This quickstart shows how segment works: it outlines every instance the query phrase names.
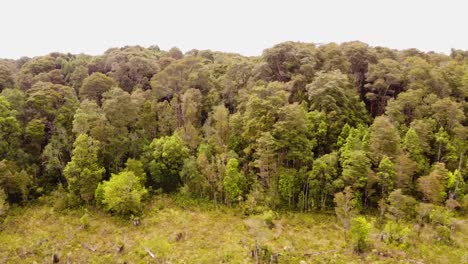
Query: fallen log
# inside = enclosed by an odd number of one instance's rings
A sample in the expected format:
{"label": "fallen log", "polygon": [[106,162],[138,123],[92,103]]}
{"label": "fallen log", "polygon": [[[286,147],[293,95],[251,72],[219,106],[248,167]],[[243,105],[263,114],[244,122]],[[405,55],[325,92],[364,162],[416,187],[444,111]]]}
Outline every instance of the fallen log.
{"label": "fallen log", "polygon": [[96,248],[95,248],[88,244],[84,243],[82,243],[82,246],[92,251],[92,252],[96,252]]}
{"label": "fallen log", "polygon": [[145,251],[153,258],[155,258],[155,255],[146,247],[144,247]]}

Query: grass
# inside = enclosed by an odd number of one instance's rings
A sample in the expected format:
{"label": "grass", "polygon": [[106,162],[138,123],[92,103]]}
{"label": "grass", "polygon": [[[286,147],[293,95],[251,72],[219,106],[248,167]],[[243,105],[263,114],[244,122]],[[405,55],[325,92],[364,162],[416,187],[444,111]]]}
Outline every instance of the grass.
{"label": "grass", "polygon": [[[459,220],[459,226],[453,235],[454,243],[450,245],[434,242],[433,231],[429,228],[424,229],[419,237],[412,237],[410,245],[404,248],[385,244],[377,240],[378,230],[374,229],[371,236],[372,248],[367,254],[356,255],[344,241],[341,229],[333,214],[318,214],[286,213],[274,214],[272,224],[269,220],[271,215],[244,216],[239,210],[202,203],[186,203],[173,198],[160,196],[156,198],[148,204],[139,226],[134,226],[131,221],[112,216],[97,209],[87,209],[89,226],[85,227],[80,219],[85,213],[84,209],[69,210],[57,212],[44,202],[24,207],[12,208],[0,234],[0,263],[51,263],[53,254],[57,254],[61,263],[267,263],[272,259],[277,259],[281,263],[468,263],[468,224],[466,220]],[[252,257],[253,252],[260,252],[259,256]]]}

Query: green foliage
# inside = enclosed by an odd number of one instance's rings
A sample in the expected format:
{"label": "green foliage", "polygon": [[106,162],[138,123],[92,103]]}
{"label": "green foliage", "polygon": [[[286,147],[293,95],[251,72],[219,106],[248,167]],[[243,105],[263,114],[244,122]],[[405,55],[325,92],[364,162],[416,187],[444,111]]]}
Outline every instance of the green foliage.
{"label": "green foliage", "polygon": [[146,197],[147,191],[141,183],[139,178],[131,171],[125,171],[118,174],[113,174],[109,181],[105,181],[98,186],[95,195],[96,199],[102,203],[107,211],[113,212],[119,215],[124,216],[136,215],[140,213],[142,208],[142,200]]}
{"label": "green foliage", "polygon": [[372,225],[367,221],[365,217],[361,216],[360,216],[353,218],[351,222],[350,232],[351,236],[351,242],[355,251],[358,253],[361,253],[365,251],[369,248],[369,237]]}
{"label": "green foliage", "polygon": [[418,189],[424,196],[425,200],[432,202],[436,204],[441,204],[445,199],[447,195],[444,182],[449,173],[442,162],[434,164],[431,172],[429,175],[418,178],[417,185]]}
{"label": "green foliage", "polygon": [[397,223],[404,219],[410,220],[414,218],[415,212],[415,208],[417,201],[413,197],[403,194],[401,189],[397,189],[389,194],[388,199],[387,211],[388,211],[387,217],[397,222]]}
{"label": "green foliage", "polygon": [[440,225],[441,226],[436,226],[435,231],[436,229],[436,240],[440,241],[443,243],[449,244],[452,242],[451,235],[451,231],[449,227]]}
{"label": "green foliage", "polygon": [[152,180],[156,188],[161,188],[167,192],[174,192],[176,189],[182,185],[180,173],[183,167],[185,159],[189,157],[189,151],[185,144],[177,133],[171,136],[167,136],[156,139],[153,140],[149,146],[147,154],[148,160],[147,166]]}
{"label": "green foliage", "polygon": [[226,194],[229,203],[231,203],[242,200],[244,193],[246,189],[246,178],[238,169],[239,164],[238,160],[234,158],[230,158],[227,163],[226,167],[225,176],[223,180],[223,184]]}
{"label": "green foliage", "polygon": [[388,118],[384,116],[380,116],[375,118],[373,123],[370,128],[369,139],[370,150],[372,159],[376,165],[380,161],[386,156],[393,160],[396,158],[400,151],[400,137],[398,131]]}
{"label": "green foliage", "polygon": [[117,83],[111,78],[101,73],[97,72],[84,79],[81,87],[79,91],[79,95],[81,100],[87,99],[96,101],[99,104],[101,104],[102,97],[104,93],[108,91],[112,88],[117,86]]}
{"label": "green foliage", "polygon": [[335,210],[337,217],[342,224],[344,231],[345,240],[347,241],[347,234],[350,228],[351,223],[351,219],[353,218],[356,213],[356,200],[354,199],[354,195],[352,190],[350,187],[346,187],[344,191],[335,194],[334,201],[336,205]]}
{"label": "green foliage", "polygon": [[406,133],[404,138],[403,141],[403,148],[409,153],[409,157],[414,161],[417,163],[418,172],[423,173],[427,172],[428,168],[428,161],[424,154],[421,142],[419,137],[415,130],[411,127]]}
{"label": "green foliage", "polygon": [[293,207],[293,200],[297,195],[300,190],[300,173],[294,169],[281,168],[278,172],[278,190],[280,195],[283,200],[288,201],[289,207]]}
{"label": "green foliage", "polygon": [[2,160],[0,163],[0,187],[7,197],[9,202],[19,202],[27,200],[30,190],[32,183],[31,176],[24,170],[20,170],[14,162],[6,160]]}
{"label": "green foliage", "polygon": [[90,226],[90,219],[89,215],[87,211],[85,211],[85,212],[81,218],[79,220],[81,225],[84,229],[88,229]]}
{"label": "green foliage", "polygon": [[133,172],[135,176],[139,179],[140,183],[144,186],[146,182],[146,173],[144,169],[143,163],[140,161],[135,159],[129,158],[125,164],[125,171],[129,172]]}
{"label": "green foliage", "polygon": [[94,194],[97,187],[103,176],[105,169],[99,165],[98,153],[99,149],[99,145],[97,141],[85,134],[81,134],[77,138],[74,144],[74,148],[71,161],[66,166],[63,173],[67,181],[69,191],[87,203],[91,202],[94,198]]}
{"label": "green foliage", "polygon": [[[55,53],[30,59],[0,60],[0,184],[10,205],[50,194],[57,211],[95,201],[101,208],[126,216],[140,210],[142,201],[132,197],[118,203],[141,204],[133,209],[111,203],[119,199],[106,200],[107,186],[135,184],[155,194],[180,192],[185,204],[209,200],[219,207],[220,203],[241,207],[245,214],[262,214],[270,209],[300,210],[306,213],[316,209],[328,211],[336,201],[336,213],[347,234],[356,207],[371,212],[380,206],[379,228],[384,229],[384,220],[394,221],[400,225],[417,218],[419,239],[427,239],[423,232],[431,221],[430,216],[444,205],[452,212],[466,212],[467,139],[466,100],[467,83],[466,52],[454,50],[450,56],[411,50],[398,51],[354,41],[340,44],[281,43],[265,50],[262,56],[252,57],[205,50],[192,50],[183,54],[177,47],[166,52],[155,46],[148,48],[137,46],[110,49],[100,56]],[[272,256],[281,251],[262,241],[260,245]],[[223,261],[242,262],[232,256],[230,250],[222,253]],[[454,225],[450,221],[434,220],[433,227]]]}
{"label": "green foliage", "polygon": [[1,64],[0,65],[0,92],[5,89],[8,88],[13,88],[14,86],[14,81],[12,72],[7,65]]}
{"label": "green foliage", "polygon": [[21,143],[20,139],[21,135],[21,128],[19,122],[15,116],[15,112],[12,108],[11,105],[4,96],[0,96],[0,159],[14,159],[18,157],[18,149]]}
{"label": "green foliage", "polygon": [[377,175],[379,178],[382,191],[382,197],[385,197],[389,192],[393,190],[396,173],[393,162],[386,156],[384,156],[384,158],[380,161],[379,166],[377,170],[378,171]]}
{"label": "green foliage", "polygon": [[325,209],[327,206],[327,201],[331,201],[336,189],[343,187],[341,182],[338,178],[338,161],[337,154],[338,153],[334,152],[329,154],[324,155],[314,161],[313,164],[309,179],[311,187],[310,189],[311,195],[315,200],[315,204],[322,209]]}
{"label": "green foliage", "polygon": [[403,247],[407,247],[409,242],[409,236],[411,232],[409,228],[398,222],[392,221],[388,221],[385,226],[384,229],[385,237],[385,241],[386,243],[398,245]]}

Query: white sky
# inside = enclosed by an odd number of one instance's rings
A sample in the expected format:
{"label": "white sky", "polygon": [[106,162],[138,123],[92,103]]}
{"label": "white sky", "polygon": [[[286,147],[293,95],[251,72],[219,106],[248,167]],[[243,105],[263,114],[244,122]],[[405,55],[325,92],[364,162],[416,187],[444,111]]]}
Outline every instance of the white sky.
{"label": "white sky", "polygon": [[451,47],[468,50],[468,0],[328,0],[312,1],[286,0],[282,1],[268,0],[170,0],[165,1],[135,0],[121,1],[115,0],[0,0],[0,57],[5,58],[44,55],[53,51],[77,53],[99,54],[111,47],[137,44],[142,46],[159,45],[163,50],[176,46],[185,51],[195,48],[240,53],[246,55],[260,55],[262,50],[280,42],[289,40],[319,43],[360,40],[375,46],[383,46],[400,49],[413,47],[426,51],[435,51],[449,53]]}

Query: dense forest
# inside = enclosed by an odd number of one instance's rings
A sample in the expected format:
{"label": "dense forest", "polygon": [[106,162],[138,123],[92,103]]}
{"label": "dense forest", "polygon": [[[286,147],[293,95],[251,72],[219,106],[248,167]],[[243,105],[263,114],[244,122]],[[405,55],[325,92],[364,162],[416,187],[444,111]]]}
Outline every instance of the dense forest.
{"label": "dense forest", "polygon": [[9,207],[20,206],[51,196],[57,208],[95,207],[125,219],[142,217],[145,203],[160,195],[174,194],[219,205],[240,208],[246,215],[272,211],[316,212],[335,210],[346,232],[350,230],[357,252],[365,249],[367,220],[357,214],[374,214],[389,240],[398,242],[405,230],[398,225],[403,221],[434,225],[439,240],[450,240],[452,217],[468,212],[467,179],[468,175],[466,151],[468,146],[468,51],[454,50],[448,55],[411,49],[401,51],[354,42],[319,45],[295,42],[283,42],[265,50],[261,56],[255,57],[205,50],[192,50],[185,53],[176,48],[165,51],[156,46],[149,47],[131,46],[109,49],[103,55],[95,56],[54,53],[44,56],[0,61],[0,215],[7,216]]}

